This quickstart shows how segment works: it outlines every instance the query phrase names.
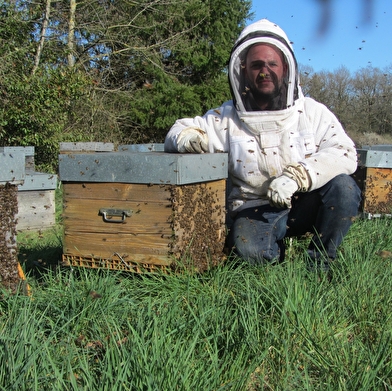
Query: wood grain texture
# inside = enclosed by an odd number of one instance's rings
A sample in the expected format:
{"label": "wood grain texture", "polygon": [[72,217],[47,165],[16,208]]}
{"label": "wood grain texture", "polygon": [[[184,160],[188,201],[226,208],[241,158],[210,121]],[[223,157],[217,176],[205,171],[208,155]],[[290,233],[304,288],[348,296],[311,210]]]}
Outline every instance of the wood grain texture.
{"label": "wood grain texture", "polygon": [[[157,185],[114,183],[63,183],[64,211],[63,215],[65,232],[64,237],[64,254],[72,259],[72,256],[90,259],[111,259],[116,253],[125,261],[159,265],[175,264],[177,260],[192,259],[191,269],[201,271],[222,261],[225,236],[225,199],[226,181],[222,180],[186,185]],[[132,211],[131,216],[125,217],[123,222],[115,222],[105,221],[99,213],[100,208]],[[117,216],[112,219],[119,221]]]}

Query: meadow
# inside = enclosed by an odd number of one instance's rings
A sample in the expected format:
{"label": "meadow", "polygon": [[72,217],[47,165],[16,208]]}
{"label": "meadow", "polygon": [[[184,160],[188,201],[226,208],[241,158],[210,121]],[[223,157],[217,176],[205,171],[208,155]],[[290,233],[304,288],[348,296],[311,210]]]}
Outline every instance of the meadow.
{"label": "meadow", "polygon": [[79,269],[59,266],[62,235],[60,225],[47,231],[22,234],[18,237],[21,263],[26,270],[32,296],[3,294],[0,303],[0,391],[40,390],[134,390],[157,391],[186,390],[199,391],[238,390],[242,391],[269,390],[392,390],[392,219],[380,218],[371,220],[360,219],[355,222],[340,249],[338,258],[332,266],[332,277],[306,271],[304,254],[307,240],[300,239],[289,242],[286,261],[280,265],[250,266],[233,259],[203,274],[133,274],[103,270]]}

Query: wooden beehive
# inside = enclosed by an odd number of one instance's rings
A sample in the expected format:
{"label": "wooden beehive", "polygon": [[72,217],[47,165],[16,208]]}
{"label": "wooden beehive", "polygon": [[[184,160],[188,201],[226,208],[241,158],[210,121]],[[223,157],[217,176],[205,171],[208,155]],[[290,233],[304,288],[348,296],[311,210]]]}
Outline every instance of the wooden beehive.
{"label": "wooden beehive", "polygon": [[0,283],[3,287],[12,292],[16,291],[21,281],[18,271],[18,255],[16,235],[16,218],[18,210],[18,202],[17,197],[18,189],[18,185],[23,183],[25,175],[25,155],[22,153],[10,153],[0,152],[0,246]]}
{"label": "wooden beehive", "polygon": [[164,153],[159,143],[153,149],[122,147],[116,152],[61,153],[59,160],[60,178],[63,184],[64,218],[64,235],[63,258],[65,263],[73,266],[98,267],[121,270],[138,271],[161,268],[186,266],[192,270],[201,271],[218,264],[224,260],[223,250],[225,238],[225,195],[227,171],[227,154],[172,154]]}
{"label": "wooden beehive", "polygon": [[52,227],[55,223],[55,191],[57,184],[57,175],[39,172],[35,171],[35,150],[34,146],[20,147],[22,146],[9,146],[0,148],[0,152],[4,152],[12,155],[22,153],[25,157],[25,175],[23,183],[19,184],[17,196],[18,200],[17,227],[17,231],[32,230],[40,230]]}
{"label": "wooden beehive", "polygon": [[376,145],[371,147],[367,147],[358,150],[358,168],[355,174],[353,175],[362,191],[362,211],[365,216],[369,218],[392,214],[392,145]]}
{"label": "wooden beehive", "polygon": [[57,184],[57,175],[38,172],[26,172],[25,180],[23,184],[18,186],[18,200],[17,231],[31,230],[38,230],[47,229],[55,225],[55,192]]}

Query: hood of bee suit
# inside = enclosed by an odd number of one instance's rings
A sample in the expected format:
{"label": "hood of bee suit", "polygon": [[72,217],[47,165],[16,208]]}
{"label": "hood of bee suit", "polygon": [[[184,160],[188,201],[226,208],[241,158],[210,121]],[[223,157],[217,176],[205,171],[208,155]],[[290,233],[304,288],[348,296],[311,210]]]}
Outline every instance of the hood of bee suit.
{"label": "hood of bee suit", "polygon": [[299,80],[297,64],[290,41],[285,33],[280,27],[266,19],[262,19],[246,27],[242,32],[236,42],[232,50],[229,63],[229,81],[233,99],[236,109],[240,112],[255,111],[255,103],[251,92],[247,86],[243,65],[249,48],[255,44],[263,43],[275,46],[280,50],[286,63],[288,70],[283,83],[279,96],[275,97],[272,110],[283,110],[293,106],[296,100],[302,93],[299,84]]}

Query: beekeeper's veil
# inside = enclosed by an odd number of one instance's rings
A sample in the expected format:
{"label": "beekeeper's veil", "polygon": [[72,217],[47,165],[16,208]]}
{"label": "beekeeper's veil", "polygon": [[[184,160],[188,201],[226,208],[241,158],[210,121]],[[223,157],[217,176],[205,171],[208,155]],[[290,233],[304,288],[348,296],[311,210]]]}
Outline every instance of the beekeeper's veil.
{"label": "beekeeper's veil", "polygon": [[284,79],[280,94],[274,98],[271,110],[282,110],[293,106],[295,101],[302,93],[299,86],[297,64],[292,48],[291,44],[285,33],[280,27],[266,19],[263,19],[246,27],[242,32],[236,42],[231,53],[229,64],[229,80],[235,106],[239,112],[252,111],[257,111],[257,106],[253,98],[252,93],[247,86],[244,70],[244,63],[246,55],[250,47],[255,44],[262,43],[273,45],[281,51],[288,70],[287,74]]}

